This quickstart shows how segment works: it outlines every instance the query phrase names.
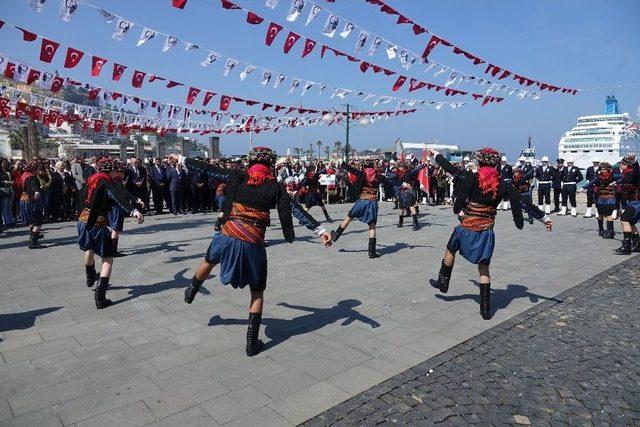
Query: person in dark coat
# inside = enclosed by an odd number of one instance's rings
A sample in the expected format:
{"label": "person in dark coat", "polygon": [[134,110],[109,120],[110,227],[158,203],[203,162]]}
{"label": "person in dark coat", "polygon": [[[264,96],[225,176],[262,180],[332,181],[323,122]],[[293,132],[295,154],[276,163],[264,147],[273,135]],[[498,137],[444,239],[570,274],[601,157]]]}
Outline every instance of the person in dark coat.
{"label": "person in dark coat", "polygon": [[149,167],[148,176],[150,180],[153,203],[156,214],[161,215],[163,212],[163,204],[164,192],[167,181],[166,171],[164,166],[162,164],[160,158],[156,157],[153,164]]}
{"label": "person in dark coat", "polygon": [[140,198],[148,207],[147,177],[147,170],[141,166],[140,160],[134,157],[130,159],[130,163],[125,172],[125,181],[126,189],[138,198]]}
{"label": "person in dark coat", "polygon": [[183,214],[184,212],[182,203],[184,198],[184,186],[187,178],[186,174],[181,165],[176,162],[171,162],[167,172],[167,176],[172,206],[172,211],[174,215]]}

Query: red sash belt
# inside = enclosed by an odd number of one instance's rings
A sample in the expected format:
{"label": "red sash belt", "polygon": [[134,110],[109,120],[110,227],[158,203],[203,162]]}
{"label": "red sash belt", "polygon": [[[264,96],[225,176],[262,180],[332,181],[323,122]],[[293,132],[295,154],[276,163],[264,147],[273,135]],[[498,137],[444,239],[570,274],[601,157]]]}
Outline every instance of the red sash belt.
{"label": "red sash belt", "polygon": [[[79,217],[79,221],[86,223],[88,222],[91,211],[89,208],[84,208],[80,214]],[[94,225],[100,227],[105,226],[108,224],[107,219],[105,216],[97,216],[96,220]]]}
{"label": "red sash belt", "polygon": [[378,199],[378,192],[376,188],[368,187],[363,187],[360,197],[360,199],[366,200],[375,201]]}
{"label": "red sash belt", "polygon": [[461,226],[466,229],[478,232],[493,229],[494,224],[497,211],[495,207],[483,205],[478,203],[470,202],[465,210],[465,214],[462,218],[461,222]]}
{"label": "red sash belt", "polygon": [[264,239],[266,228],[269,224],[269,213],[234,202],[229,217],[222,227],[222,233],[226,235],[246,242],[260,245],[264,245]]}

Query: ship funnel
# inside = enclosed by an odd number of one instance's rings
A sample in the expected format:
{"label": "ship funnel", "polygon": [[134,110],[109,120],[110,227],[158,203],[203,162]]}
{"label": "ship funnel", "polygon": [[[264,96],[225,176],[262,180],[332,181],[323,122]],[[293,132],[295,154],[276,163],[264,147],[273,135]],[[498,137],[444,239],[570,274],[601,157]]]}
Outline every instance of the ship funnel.
{"label": "ship funnel", "polygon": [[620,114],[619,111],[619,107],[617,99],[613,96],[607,96],[606,101],[606,103],[604,113],[605,115],[616,114]]}

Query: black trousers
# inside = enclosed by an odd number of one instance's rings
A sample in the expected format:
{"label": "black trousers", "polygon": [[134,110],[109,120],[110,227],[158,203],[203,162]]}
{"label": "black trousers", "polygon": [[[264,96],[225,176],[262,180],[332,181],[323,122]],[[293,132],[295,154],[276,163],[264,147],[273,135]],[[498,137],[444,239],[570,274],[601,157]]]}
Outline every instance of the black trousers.
{"label": "black trousers", "polygon": [[555,188],[553,189],[554,197],[554,208],[555,210],[559,210],[560,209],[561,201],[562,189],[560,188]]}
{"label": "black trousers", "polygon": [[172,204],[171,203],[173,213],[180,213],[184,212],[183,197],[183,191],[180,189],[172,189],[170,192],[171,196],[171,200]]}
{"label": "black trousers", "polygon": [[565,184],[562,189],[562,203],[564,207],[568,207],[567,202],[570,202],[572,208],[577,208],[576,197],[576,184]]}
{"label": "black trousers", "polygon": [[590,188],[588,189],[587,190],[587,208],[591,208],[593,205],[595,201],[594,194],[593,190]]}
{"label": "black trousers", "polygon": [[538,205],[542,205],[545,204],[550,205],[551,185],[552,184],[539,184],[538,191]]}
{"label": "black trousers", "polygon": [[164,195],[163,193],[164,187],[161,187],[159,184],[153,183],[151,185],[152,198],[154,207],[156,214],[162,214],[163,210],[163,201]]}

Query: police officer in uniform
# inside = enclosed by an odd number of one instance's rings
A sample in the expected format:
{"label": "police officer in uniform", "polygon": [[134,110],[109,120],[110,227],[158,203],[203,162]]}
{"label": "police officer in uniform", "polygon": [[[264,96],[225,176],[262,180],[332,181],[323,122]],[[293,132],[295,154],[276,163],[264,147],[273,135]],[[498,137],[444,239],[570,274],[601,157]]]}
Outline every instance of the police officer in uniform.
{"label": "police officer in uniform", "polygon": [[552,186],[554,177],[554,168],[549,165],[549,160],[547,156],[543,156],[541,160],[543,165],[538,166],[536,173],[536,177],[538,181],[538,206],[540,210],[544,210],[545,214],[549,214],[551,210],[551,203],[550,199]]}
{"label": "police officer in uniform", "polygon": [[[589,182],[593,181],[597,176],[598,171],[600,162],[599,158],[594,158],[593,162],[593,166],[588,167],[586,171],[586,180]],[[593,187],[589,187],[587,190],[587,209],[584,218],[589,218],[593,217],[592,212],[592,207],[595,201],[594,198],[594,194]]]}
{"label": "police officer in uniform", "polygon": [[[507,163],[507,157],[502,155],[500,164],[496,167],[500,175],[500,179],[506,182],[509,182],[513,176],[513,171],[512,166]],[[508,196],[505,196],[500,204],[499,204],[497,209],[500,209],[501,204],[504,211],[509,210],[509,203]]]}
{"label": "police officer in uniform", "polygon": [[554,196],[554,212],[560,212],[561,197],[562,191],[562,186],[561,175],[565,168],[564,163],[564,159],[559,158],[556,161],[557,166],[553,170],[553,175],[552,184]]}
{"label": "police officer in uniform", "polygon": [[562,194],[562,201],[563,207],[559,214],[560,215],[567,215],[568,201],[571,205],[571,217],[577,217],[577,209],[576,196],[577,184],[583,180],[583,176],[579,168],[574,165],[574,160],[570,157],[567,161],[567,167],[561,172]]}

